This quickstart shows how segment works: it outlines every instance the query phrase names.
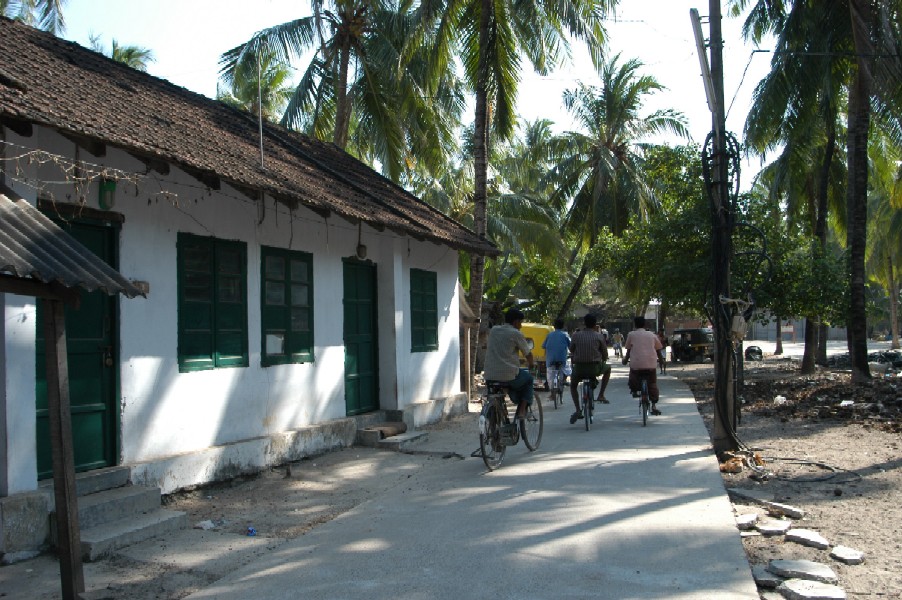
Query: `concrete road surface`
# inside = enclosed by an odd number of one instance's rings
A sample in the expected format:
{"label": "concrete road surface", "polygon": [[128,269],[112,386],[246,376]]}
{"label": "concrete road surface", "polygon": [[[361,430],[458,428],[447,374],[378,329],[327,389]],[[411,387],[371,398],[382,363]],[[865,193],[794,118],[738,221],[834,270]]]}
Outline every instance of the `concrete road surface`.
{"label": "concrete road surface", "polygon": [[662,413],[643,428],[637,403],[626,390],[626,368],[617,363],[606,395],[612,403],[598,406],[592,431],[570,424],[571,402],[556,411],[540,393],[546,415],[542,447],[531,454],[522,443],[509,449],[501,468],[489,473],[480,458],[469,455],[479,446],[475,415],[461,427],[433,432],[416,450],[457,452],[463,459],[442,461],[435,470],[413,476],[407,484],[360,506],[191,595],[189,599],[391,599],[408,600],[613,598],[617,599],[755,599],[759,598],[709,440],[689,389],[668,375],[661,378]]}

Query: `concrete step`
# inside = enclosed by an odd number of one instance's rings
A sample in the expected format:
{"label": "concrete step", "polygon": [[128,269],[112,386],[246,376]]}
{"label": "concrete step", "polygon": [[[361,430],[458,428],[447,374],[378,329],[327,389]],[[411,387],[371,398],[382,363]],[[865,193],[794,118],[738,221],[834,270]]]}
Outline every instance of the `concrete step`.
{"label": "concrete step", "polygon": [[398,452],[408,450],[410,445],[417,441],[428,439],[428,432],[422,431],[410,431],[382,439],[377,442],[376,447],[389,450],[398,451]]}
{"label": "concrete step", "polygon": [[79,527],[83,530],[160,508],[161,502],[161,493],[159,488],[153,488],[142,486],[125,486],[92,494],[78,498]]}
{"label": "concrete step", "polygon": [[[84,496],[98,492],[127,485],[129,481],[130,471],[129,467],[110,467],[112,468],[99,469],[77,474],[75,478],[77,496]],[[53,479],[48,479],[40,482],[40,489],[45,490],[53,502]]]}
{"label": "concrete step", "polygon": [[81,532],[81,547],[83,560],[87,562],[95,561],[118,549],[155,537],[162,536],[188,527],[188,515],[183,512],[157,508],[156,509],[89,528],[83,528]]}
{"label": "concrete step", "polygon": [[406,424],[402,421],[389,422],[383,421],[362,428],[358,428],[356,436],[355,443],[362,446],[372,447],[376,447],[381,440],[402,434],[406,432],[407,428]]}

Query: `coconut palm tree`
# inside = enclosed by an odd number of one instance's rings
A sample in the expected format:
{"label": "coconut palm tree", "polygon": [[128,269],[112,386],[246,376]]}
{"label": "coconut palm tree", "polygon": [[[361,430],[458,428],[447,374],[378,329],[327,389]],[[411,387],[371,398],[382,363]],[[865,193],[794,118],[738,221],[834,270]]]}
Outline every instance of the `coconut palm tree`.
{"label": "coconut palm tree", "polygon": [[[837,141],[837,131],[841,129],[840,112],[845,100],[844,90],[849,78],[848,40],[846,36],[822,35],[822,31],[844,31],[848,20],[843,10],[844,0],[824,0],[817,8],[806,2],[796,2],[765,14],[760,10],[753,10],[744,24],[744,32],[758,44],[766,33],[777,36],[771,71],[756,87],[753,104],[746,122],[745,138],[750,147],[763,155],[769,150],[782,146],[780,157],[774,162],[770,176],[772,195],[787,199],[790,217],[803,218],[810,222],[809,232],[820,241],[819,254],[827,251],[827,214],[840,215],[844,213],[843,187],[845,176]],[[805,346],[801,371],[814,373],[816,353],[820,364],[826,364],[826,323],[816,315],[806,317]]]}
{"label": "coconut palm tree", "polygon": [[683,115],[669,109],[656,111],[646,116],[641,115],[642,105],[649,96],[665,88],[652,77],[639,74],[642,63],[634,58],[621,63],[619,54],[604,63],[599,73],[602,81],[601,87],[583,86],[565,92],[564,103],[582,127],[580,131],[566,133],[555,140],[554,154],[556,162],[551,175],[557,190],[554,199],[559,207],[567,207],[562,231],[575,242],[570,264],[582,260],[569,294],[560,308],[559,317],[566,315],[591,266],[584,256],[595,246],[601,229],[607,228],[616,236],[622,235],[632,214],[645,215],[654,208],[654,199],[642,171],[644,142],[652,136],[666,132],[690,138]]}
{"label": "coconut palm tree", "polygon": [[[489,129],[503,141],[512,135],[515,123],[514,107],[522,58],[526,58],[539,73],[548,73],[569,55],[569,39],[585,42],[595,66],[601,63],[605,34],[602,20],[616,5],[616,0],[538,0],[531,2],[513,2],[509,0],[424,0],[416,11],[421,24],[417,35],[434,39],[433,72],[441,73],[452,67],[456,55],[462,64],[467,84],[475,95],[475,115],[473,133],[473,166],[474,170],[473,217],[475,233],[486,237],[487,215],[488,162],[490,150]],[[471,256],[471,279],[468,300],[475,313],[480,315],[483,291],[484,256]]]}
{"label": "coconut palm tree", "polygon": [[64,32],[65,28],[63,13],[63,8],[68,0],[0,0],[0,13],[8,18],[20,20],[29,25],[34,26],[58,36]]}
{"label": "coconut palm tree", "polygon": [[248,41],[224,53],[220,59],[221,77],[229,87],[240,70],[256,63],[258,55],[265,54],[286,65],[297,59],[310,59],[289,101],[281,123],[333,143],[380,164],[390,178],[397,180],[417,162],[435,170],[446,158],[442,153],[454,148],[453,133],[464,103],[452,73],[426,82],[422,64],[426,64],[420,48],[402,56],[402,48],[410,35],[413,17],[407,8],[385,0],[311,0],[312,14],[259,31]]}
{"label": "coconut palm tree", "polygon": [[142,71],[146,71],[149,64],[155,60],[152,50],[139,46],[129,45],[121,46],[115,38],[112,40],[110,52],[107,52],[103,45],[99,35],[89,34],[89,41],[91,49],[107,56],[113,60],[125,64],[130,67]]}
{"label": "coconut palm tree", "polygon": [[891,141],[888,136],[879,131],[872,137],[870,154],[871,160],[871,191],[868,210],[869,216],[866,267],[870,277],[888,293],[892,341],[892,348],[900,348],[898,314],[897,310],[899,299],[899,283],[902,276],[902,170],[899,166],[902,162],[902,148]]}
{"label": "coconut palm tree", "polygon": [[[846,149],[847,163],[846,210],[847,238],[850,260],[849,296],[850,300],[847,322],[847,337],[852,365],[853,382],[870,378],[867,362],[867,325],[865,309],[865,252],[867,236],[868,138],[873,107],[897,138],[902,136],[902,95],[899,91],[902,80],[902,35],[899,16],[902,12],[902,0],[892,0],[876,3],[869,0],[854,0],[814,2],[795,1],[771,2],[767,0],[733,0],[734,9],[742,11],[749,5],[753,5],[751,13],[758,27],[781,26],[790,22],[785,18],[798,8],[812,11],[805,21],[818,24],[811,30],[813,37],[830,40],[834,57],[846,55],[849,66]],[[794,79],[789,84],[799,86],[806,85],[804,79]]]}
{"label": "coconut palm tree", "polygon": [[291,72],[283,63],[279,62],[270,54],[263,54],[259,64],[243,63],[232,80],[231,87],[227,89],[217,87],[217,99],[231,105],[273,122],[279,122],[293,89],[290,83]]}

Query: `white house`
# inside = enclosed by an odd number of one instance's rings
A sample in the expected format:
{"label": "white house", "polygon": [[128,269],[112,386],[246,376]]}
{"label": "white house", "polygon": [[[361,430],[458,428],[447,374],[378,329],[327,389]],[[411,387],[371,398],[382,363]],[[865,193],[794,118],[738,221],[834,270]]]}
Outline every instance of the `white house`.
{"label": "white house", "polygon": [[[467,406],[460,385],[458,250],[491,255],[496,248],[335,147],[266,123],[260,137],[257,121],[250,116],[32,28],[2,18],[0,38],[0,182],[45,213],[145,292],[146,298],[129,299],[83,291],[80,309],[67,311],[70,383],[76,471],[127,465],[134,481],[162,487],[163,493],[353,443],[357,416],[390,410],[415,427]],[[0,509],[34,491],[51,472],[43,384],[41,308],[32,297],[0,293],[3,316],[0,332]]]}

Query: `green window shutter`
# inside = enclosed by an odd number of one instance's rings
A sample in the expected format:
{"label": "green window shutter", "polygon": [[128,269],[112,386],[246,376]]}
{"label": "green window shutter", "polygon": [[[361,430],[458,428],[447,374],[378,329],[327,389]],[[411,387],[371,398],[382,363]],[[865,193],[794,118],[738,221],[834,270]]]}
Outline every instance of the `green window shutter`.
{"label": "green window shutter", "polygon": [[246,244],[239,242],[227,242],[213,238],[180,233],[177,240],[178,314],[178,361],[180,371],[185,372],[228,366],[248,366],[246,269]]}
{"label": "green window shutter", "polygon": [[411,348],[413,352],[434,351],[438,349],[438,336],[437,329],[438,325],[437,306],[437,277],[435,272],[416,269],[411,269],[410,276],[411,332]]}
{"label": "green window shutter", "polygon": [[262,362],[264,366],[282,364],[310,362],[314,361],[313,344],[313,285],[312,254],[262,246],[261,309],[262,343]]}

